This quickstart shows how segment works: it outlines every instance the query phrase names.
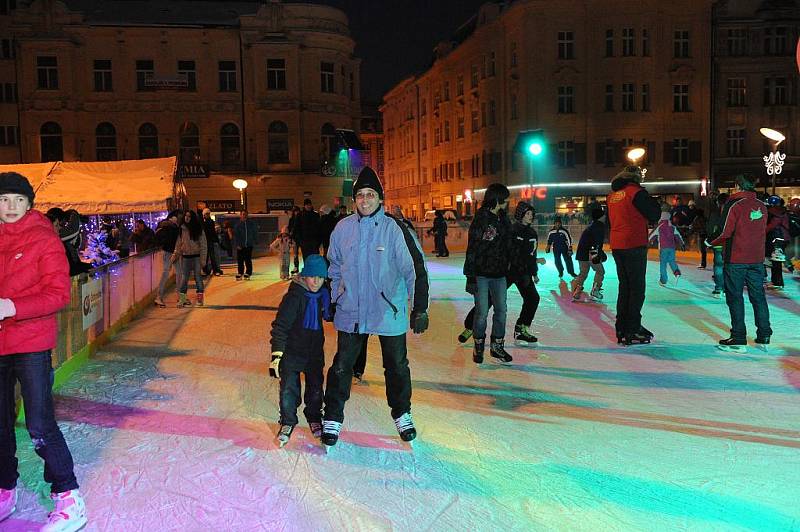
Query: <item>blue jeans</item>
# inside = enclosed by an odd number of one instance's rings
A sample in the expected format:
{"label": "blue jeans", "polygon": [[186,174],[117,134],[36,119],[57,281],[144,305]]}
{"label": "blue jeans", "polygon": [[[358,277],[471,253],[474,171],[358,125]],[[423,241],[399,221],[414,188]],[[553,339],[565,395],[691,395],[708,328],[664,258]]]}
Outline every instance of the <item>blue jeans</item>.
{"label": "blue jeans", "polygon": [[666,283],[668,279],[667,272],[667,265],[669,265],[673,273],[676,273],[680,271],[676,261],[676,252],[674,248],[661,248],[659,252],[660,266],[660,279],[662,283]]}
{"label": "blue jeans", "polygon": [[713,279],[715,283],[715,291],[722,291],[724,287],[724,276],[723,272],[724,266],[723,248],[713,248]]}
{"label": "blue jeans", "polygon": [[51,376],[52,368],[50,351],[44,351],[0,356],[0,489],[14,489],[18,476],[18,461],[16,457],[15,416],[15,380],[20,382],[25,412],[26,427],[33,443],[35,452],[44,460],[44,480],[51,484],[51,492],[58,493],[79,488],[75,477],[73,460],[63,436],[55,420]]}
{"label": "blue jeans", "polygon": [[204,292],[204,288],[202,276],[200,256],[187,258],[183,257],[180,262],[181,266],[180,268],[182,272],[181,277],[181,282],[179,286],[179,293],[186,294],[188,290],[188,284],[189,274],[193,269],[196,286],[196,292],[200,293]]}
{"label": "blue jeans", "polygon": [[764,273],[764,267],[762,263],[750,264],[729,264],[724,264],[724,290],[731,317],[731,338],[742,341],[746,340],[746,327],[744,321],[744,309],[743,290],[746,285],[749,299],[753,308],[758,338],[764,338],[772,335],[769,318],[769,311],[763,287]]}
{"label": "blue jeans", "polygon": [[473,337],[479,339],[485,339],[490,296],[494,308],[491,338],[496,339],[503,339],[505,335],[507,307],[507,283],[505,277],[492,278],[477,276],[477,290],[474,297],[476,311],[474,316],[473,329]]}
{"label": "blue jeans", "polygon": [[[162,252],[162,275],[159,283],[158,294],[159,299],[163,299],[165,295],[166,286],[169,279],[170,271],[173,265],[172,260],[171,262],[172,253],[166,252]],[[176,286],[180,286],[181,280],[181,273],[179,263],[175,263],[176,281]]]}

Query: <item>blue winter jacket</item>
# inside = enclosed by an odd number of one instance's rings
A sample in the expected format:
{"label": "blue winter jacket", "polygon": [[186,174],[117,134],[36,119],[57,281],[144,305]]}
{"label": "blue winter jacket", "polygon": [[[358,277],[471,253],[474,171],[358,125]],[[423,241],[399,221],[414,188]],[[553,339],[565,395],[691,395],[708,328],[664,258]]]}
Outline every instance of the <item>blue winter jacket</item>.
{"label": "blue winter jacket", "polygon": [[258,226],[253,220],[249,219],[239,222],[234,228],[234,233],[235,245],[238,247],[253,247],[257,243],[258,233]]}
{"label": "blue winter jacket", "polygon": [[427,312],[429,300],[429,280],[421,248],[415,236],[408,230],[406,225],[387,214],[381,205],[371,216],[363,217],[356,213],[341,220],[336,226],[331,236],[327,257],[330,262],[328,274],[331,279],[332,300],[336,305],[334,324],[336,330],[353,333],[395,336],[405,334],[409,327],[408,300],[412,300],[412,311]]}

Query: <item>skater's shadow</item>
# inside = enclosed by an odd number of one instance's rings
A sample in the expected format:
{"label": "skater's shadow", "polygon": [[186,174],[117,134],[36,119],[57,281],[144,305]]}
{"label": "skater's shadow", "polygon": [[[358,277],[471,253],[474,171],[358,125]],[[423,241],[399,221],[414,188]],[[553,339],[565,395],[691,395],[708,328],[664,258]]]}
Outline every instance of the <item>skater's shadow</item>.
{"label": "skater's shadow", "polygon": [[[566,282],[562,281],[559,284],[559,291],[551,290],[552,300],[557,303],[562,314],[572,316],[576,316],[580,317],[581,321],[590,323],[599,332],[612,344],[616,343],[616,333],[613,324],[616,318],[609,310],[606,304],[574,302],[572,299],[572,294],[568,288]],[[580,327],[580,331],[586,331],[586,327]]]}

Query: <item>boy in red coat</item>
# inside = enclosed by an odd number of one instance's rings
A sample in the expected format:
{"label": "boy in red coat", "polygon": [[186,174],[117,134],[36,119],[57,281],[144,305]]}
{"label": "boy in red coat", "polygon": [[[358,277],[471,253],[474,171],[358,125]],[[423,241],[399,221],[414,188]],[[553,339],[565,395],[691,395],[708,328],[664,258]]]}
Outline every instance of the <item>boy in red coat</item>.
{"label": "boy in red coat", "polygon": [[87,523],[85,504],[79,493],[70,452],[55,419],[51,383],[51,350],[56,346],[57,332],[56,313],[68,304],[70,296],[69,267],[63,247],[49,220],[40,212],[33,210],[34,191],[25,176],[12,172],[0,174],[0,521],[6,518],[14,511],[17,498],[16,485],[18,476],[14,425],[15,417],[15,380],[20,382],[27,427],[36,452],[45,461],[44,478],[51,486],[51,494],[55,507],[41,531],[46,532],[77,530]]}

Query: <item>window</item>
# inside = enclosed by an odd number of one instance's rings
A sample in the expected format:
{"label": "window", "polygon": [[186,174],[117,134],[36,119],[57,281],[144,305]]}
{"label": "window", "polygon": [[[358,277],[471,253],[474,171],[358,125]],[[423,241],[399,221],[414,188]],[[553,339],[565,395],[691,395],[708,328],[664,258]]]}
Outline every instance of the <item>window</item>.
{"label": "window", "polygon": [[765,28],[764,33],[764,55],[786,55],[788,50],[787,42],[788,31],[788,27],[777,27],[773,28]]}
{"label": "window", "polygon": [[486,102],[482,102],[481,105],[481,127],[486,127],[487,123],[487,106]]}
{"label": "window", "polygon": [[137,91],[154,91],[156,87],[146,85],[146,80],[154,77],[154,62],[151,60],[136,60],[136,69]]}
{"label": "window", "polygon": [[241,162],[240,151],[240,139],[239,128],[236,124],[230,123],[226,123],[221,127],[220,132],[221,162],[223,166],[234,167],[238,166]]}
{"label": "window", "polygon": [[420,138],[420,150],[423,151],[427,150],[427,132],[422,132]]}
{"label": "window", "polygon": [[17,126],[7,125],[9,126],[0,126],[0,146],[14,146],[18,144],[18,138],[19,138]]}
{"label": "window", "polygon": [[747,54],[747,29],[741,28],[727,29],[727,50],[729,56],[743,56]]}
{"label": "window", "polygon": [[605,143],[602,146],[603,159],[605,166],[610,167],[616,165],[616,153],[617,151],[615,143],[610,139],[606,139]]}
{"label": "window", "polygon": [[628,56],[635,56],[635,33],[633,28],[623,28],[622,33],[622,55],[627,57]]}
{"label": "window", "polygon": [[496,126],[496,101],[491,99],[488,103],[488,126]]}
{"label": "window", "polygon": [[320,65],[321,92],[326,93],[335,93],[334,63],[329,62],[321,62]]}
{"label": "window", "polygon": [[0,86],[0,103],[13,103],[17,101],[17,83],[2,83]]}
{"label": "window", "polygon": [[643,84],[641,88],[641,111],[646,112],[651,111],[650,104],[650,91],[649,84]]}
{"label": "window", "polygon": [[427,103],[425,98],[421,98],[420,103],[420,117],[422,117],[426,116],[427,112]]}
{"label": "window", "polygon": [[218,61],[219,85],[219,92],[237,92],[237,70],[235,61]]}
{"label": "window", "polygon": [[140,126],[138,132],[139,154],[139,158],[142,159],[156,158],[159,154],[158,133],[156,126],[150,123],[145,123]]}
{"label": "window", "polygon": [[478,87],[479,77],[479,71],[477,65],[471,65],[470,76],[471,76],[470,83],[471,88],[474,89]]}
{"label": "window", "polygon": [[463,74],[459,74],[457,77],[456,86],[456,92],[457,96],[463,96],[464,94],[464,78]]}
{"label": "window", "polygon": [[732,157],[740,156],[744,155],[745,129],[736,127],[738,128],[728,128],[726,133],[727,141],[727,151],[726,149],[727,156]]}
{"label": "window", "polygon": [[575,47],[574,40],[574,33],[571,31],[560,31],[558,34],[558,59],[575,59],[574,49]]}
{"label": "window", "polygon": [[270,164],[283,163],[290,163],[289,150],[288,127],[283,121],[274,121],[268,125],[268,161]]}
{"label": "window", "polygon": [[[267,90],[286,90],[286,70],[285,59],[267,59]],[[326,91],[323,87],[322,92],[333,92],[333,63],[321,63],[324,65],[328,65],[330,68],[327,79],[324,74],[322,79],[326,79],[330,82],[330,90]]]}
{"label": "window", "polygon": [[40,127],[40,140],[41,162],[50,162],[63,160],[63,145],[62,130],[59,124],[52,122],[47,122]]}
{"label": "window", "polygon": [[350,99],[355,101],[356,97],[356,92],[355,79],[354,72],[350,72],[349,75],[349,87]]}
{"label": "window", "polygon": [[496,55],[494,51],[490,51],[488,57],[488,76],[495,76],[496,72]]}
{"label": "window", "polygon": [[574,113],[574,86],[558,86],[558,105],[557,109],[559,114],[565,114]]}
{"label": "window", "polygon": [[605,40],[605,57],[614,57],[614,29],[607,29],[605,35],[606,35]]}
{"label": "window", "polygon": [[634,83],[622,83],[622,94],[621,107],[622,111],[629,112],[635,111],[635,87]]}
{"label": "window", "polygon": [[15,58],[15,52],[14,41],[11,39],[0,39],[0,59],[11,59]]}
{"label": "window", "polygon": [[574,141],[559,141],[557,145],[557,162],[559,167],[566,168],[574,167],[575,163],[575,158]]}
{"label": "window", "polygon": [[329,161],[334,160],[338,146],[336,139],[336,128],[331,124],[326,122],[321,129],[321,134],[322,156],[324,160]]}
{"label": "window", "polygon": [[690,58],[690,49],[689,30],[675,30],[673,36],[673,54],[674,58]]}
{"label": "window", "polygon": [[94,60],[94,92],[110,92],[113,90],[112,79],[112,64],[111,60]]}
{"label": "window", "polygon": [[465,118],[463,115],[459,115],[457,119],[457,138],[464,138],[465,134]]}
{"label": "window", "polygon": [[747,103],[747,95],[746,78],[727,78],[727,105],[730,107],[736,107],[745,106]]}
{"label": "window", "polygon": [[41,56],[37,58],[37,88],[39,89],[54,90],[59,88],[58,73],[57,58],[53,56]]}
{"label": "window", "polygon": [[444,131],[443,140],[445,142],[449,142],[450,140],[450,124],[449,120],[445,120],[444,123],[444,128],[443,133]]}
{"label": "window", "polygon": [[181,126],[179,134],[179,161],[185,163],[196,162],[200,160],[200,140],[199,129],[196,124],[187,121]]}
{"label": "window", "polygon": [[650,48],[649,31],[646,29],[642,29],[642,51],[641,55],[644,57],[650,56]]}
{"label": "window", "polygon": [[680,138],[678,139],[673,139],[672,149],[673,147],[672,159],[673,165],[680,166],[684,166],[689,164],[689,140],[686,138]]}
{"label": "window", "polygon": [[96,161],[112,161],[117,160],[117,149],[116,132],[114,126],[110,123],[105,122],[98,124],[95,131],[96,147]]}
{"label": "window", "polygon": [[340,88],[341,94],[345,95],[345,86],[346,74],[346,70],[344,65],[340,65]]}
{"label": "window", "polygon": [[479,131],[479,112],[477,108],[473,106],[471,113],[471,133],[475,133]]}
{"label": "window", "polygon": [[689,112],[689,86],[686,84],[673,85],[673,112]]}
{"label": "window", "polygon": [[512,93],[510,97],[510,117],[512,121],[518,119],[518,97],[516,93]]}
{"label": "window", "polygon": [[0,14],[4,15],[9,13],[16,8],[16,0],[0,0]]}
{"label": "window", "polygon": [[449,81],[444,81],[443,86],[443,101],[448,101],[450,100],[450,96]]}
{"label": "window", "polygon": [[517,52],[517,43],[513,41],[510,45],[510,66],[512,67],[516,67],[518,63]]}
{"label": "window", "polygon": [[606,112],[610,112],[614,110],[614,88],[612,84],[607,84],[605,91],[605,102],[604,109]]}
{"label": "window", "polygon": [[767,77],[764,82],[764,105],[768,106],[785,105],[789,105],[787,77]]}
{"label": "window", "polygon": [[197,75],[195,61],[191,60],[179,60],[177,66],[177,73],[179,77],[184,77],[187,82],[186,91],[197,91]]}

